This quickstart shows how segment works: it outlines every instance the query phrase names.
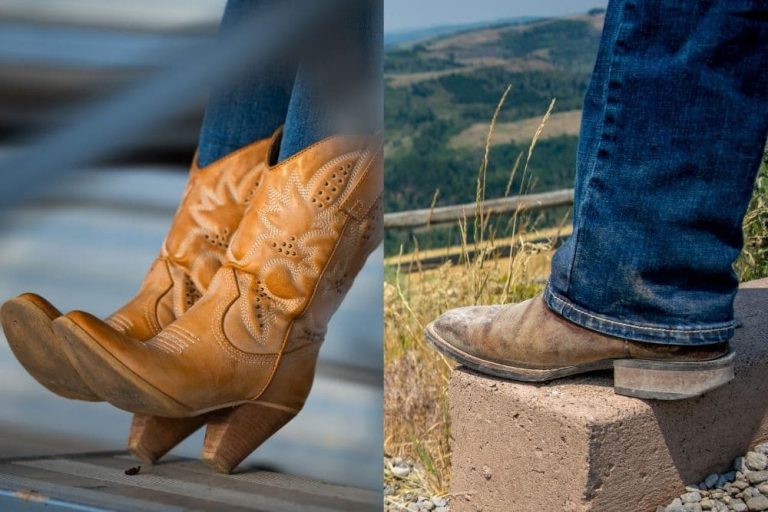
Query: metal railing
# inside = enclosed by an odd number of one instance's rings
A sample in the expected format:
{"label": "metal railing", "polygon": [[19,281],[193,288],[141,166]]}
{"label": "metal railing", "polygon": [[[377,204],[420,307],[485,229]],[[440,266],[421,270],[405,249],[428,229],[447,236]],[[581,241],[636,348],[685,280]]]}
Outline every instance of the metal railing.
{"label": "metal railing", "polygon": [[111,155],[139,141],[150,128],[171,120],[197,105],[201,96],[209,87],[234,81],[257,66],[273,62],[309,42],[324,25],[323,21],[337,13],[344,4],[356,0],[296,1],[271,3],[256,10],[234,31],[215,45],[206,46],[194,45],[169,53],[164,60],[168,65],[148,79],[105,100],[72,112],[60,128],[29,141],[0,158],[0,168],[3,172],[3,183],[0,189],[0,211],[26,200],[42,188],[54,186],[75,170]]}

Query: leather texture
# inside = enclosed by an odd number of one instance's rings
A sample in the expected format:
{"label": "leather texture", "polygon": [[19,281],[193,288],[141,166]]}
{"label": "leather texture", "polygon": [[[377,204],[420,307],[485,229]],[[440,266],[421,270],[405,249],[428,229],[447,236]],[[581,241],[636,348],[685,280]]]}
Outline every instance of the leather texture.
{"label": "leather texture", "polygon": [[[208,287],[215,273],[223,262],[228,245],[262,179],[269,138],[249,145],[202,169],[193,163],[183,196],[159,255],[153,263],[136,296],[106,320],[112,327],[138,341],[144,341],[154,336],[189,308]],[[0,314],[9,344],[19,361],[31,375],[52,392],[68,398],[95,401],[102,399],[82,377],[63,352],[61,341],[52,331],[52,322],[62,314],[43,298],[33,294],[24,294],[5,303]]]}
{"label": "leather texture", "polygon": [[202,296],[225,259],[225,254],[241,220],[263,177],[269,139],[263,139],[240,149],[202,169],[197,166],[196,157],[190,169],[188,182],[159,255],[153,263],[136,296],[125,305],[107,318],[106,322],[115,329],[141,342],[151,338],[183,314]]}
{"label": "leather texture", "polygon": [[[367,258],[383,237],[382,198],[382,137],[340,136],[326,139],[276,165],[266,165],[263,178],[226,253],[225,260],[202,299],[145,344],[130,343],[130,337],[87,314],[72,312],[66,316],[87,334],[84,347],[108,352],[119,365],[160,393],[186,408],[184,413],[138,399],[134,401],[130,395],[147,392],[113,385],[107,369],[90,373],[111,403],[129,410],[167,416],[191,415],[249,401],[293,412],[300,410],[311,388],[319,346],[324,339],[327,325]],[[280,133],[275,135],[269,155],[275,155]]]}
{"label": "leather texture", "polygon": [[534,298],[515,304],[507,305],[463,307],[447,311],[431,324],[430,328],[442,341],[463,352],[479,359],[512,367],[534,369],[554,369],[572,366],[588,365],[601,361],[632,358],[668,361],[704,361],[719,357],[728,352],[728,343],[695,347],[648,344],[608,336],[579,326],[550,311],[540,294]]}

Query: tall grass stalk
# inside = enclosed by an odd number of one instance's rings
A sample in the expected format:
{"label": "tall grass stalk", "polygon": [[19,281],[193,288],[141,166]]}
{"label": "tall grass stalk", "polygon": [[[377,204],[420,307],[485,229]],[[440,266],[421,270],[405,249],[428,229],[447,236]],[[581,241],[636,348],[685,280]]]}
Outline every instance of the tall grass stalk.
{"label": "tall grass stalk", "polygon": [[[392,456],[403,456],[420,463],[421,468],[417,478],[398,479],[385,467],[387,483],[405,492],[417,486],[424,486],[423,492],[438,495],[448,493],[450,474],[450,429],[446,394],[453,363],[427,345],[423,335],[424,326],[449,308],[477,304],[490,304],[522,300],[538,292],[547,273],[553,240],[531,238],[535,233],[535,220],[529,213],[517,211],[515,222],[490,222],[491,214],[485,210],[486,180],[493,130],[511,88],[507,87],[501,97],[490,121],[483,157],[476,178],[476,204],[474,212],[467,212],[458,223],[461,256],[456,264],[447,262],[437,268],[425,269],[420,266],[418,243],[411,262],[403,265],[402,246],[394,275],[385,282],[385,453]],[[552,101],[533,138],[524,164],[525,186],[527,190],[534,185],[529,174],[529,166],[535,145],[554,106]],[[511,174],[510,184],[523,160],[522,152]],[[508,249],[510,253],[503,258],[498,257],[502,248]],[[395,510],[397,500],[390,495],[388,501]],[[499,246],[499,237],[511,239]],[[437,190],[430,208],[436,203]],[[504,193],[509,194],[510,183]]]}

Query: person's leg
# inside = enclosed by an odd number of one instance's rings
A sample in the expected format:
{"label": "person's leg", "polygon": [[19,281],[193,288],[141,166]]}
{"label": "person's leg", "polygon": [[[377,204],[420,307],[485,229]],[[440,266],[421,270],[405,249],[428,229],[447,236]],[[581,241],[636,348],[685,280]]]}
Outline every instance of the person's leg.
{"label": "person's leg", "polygon": [[347,4],[328,25],[323,34],[307,51],[300,64],[291,96],[279,156],[280,161],[329,136],[340,134],[362,134],[371,133],[380,129],[382,120],[381,89],[383,84],[381,51],[382,47],[382,0],[359,0]]}
{"label": "person's leg", "polygon": [[[270,136],[285,120],[297,67],[289,61],[281,60],[255,70],[231,83],[223,84],[213,91],[208,101],[199,137],[197,161],[200,167],[204,167],[225,156],[253,142]],[[241,19],[246,18],[263,4],[265,0],[228,0],[220,28],[220,37],[225,38]]]}
{"label": "person's leg", "polygon": [[684,1],[652,0],[613,0],[610,6],[594,78],[585,102],[581,149],[578,162],[574,233],[555,256],[546,300],[550,308],[573,322],[601,333],[644,342],[688,345],[722,342],[732,337],[734,326],[732,305],[738,282],[731,267],[742,246],[741,222],[748,203],[768,131],[768,51],[768,4],[755,0]]}
{"label": "person's leg", "polygon": [[461,308],[448,311],[425,328],[426,337],[439,351],[478,371],[516,380],[543,381],[599,369],[613,368],[615,392],[643,398],[678,399],[699,395],[733,379],[733,354],[726,343],[734,332],[733,299],[738,284],[731,266],[742,245],[741,224],[768,131],[768,78],[761,72],[768,64],[768,5],[754,0],[683,1],[659,0],[611,0],[598,59],[584,107],[574,206],[574,233],[555,255],[549,284],[544,294],[518,304]]}

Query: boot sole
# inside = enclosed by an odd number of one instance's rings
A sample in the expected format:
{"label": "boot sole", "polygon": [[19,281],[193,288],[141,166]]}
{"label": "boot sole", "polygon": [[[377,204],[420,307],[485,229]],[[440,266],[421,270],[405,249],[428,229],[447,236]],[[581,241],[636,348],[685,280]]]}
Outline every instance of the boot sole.
{"label": "boot sole", "polygon": [[51,316],[54,311],[48,311],[28,299],[17,297],[4,303],[0,311],[0,320],[9,345],[16,358],[29,374],[38,382],[50,391],[65,398],[89,401],[101,401],[100,397],[89,387],[64,354],[62,344],[53,331],[52,321],[60,315]]}
{"label": "boot sole", "polygon": [[69,361],[86,380],[97,389],[102,397],[116,407],[135,413],[175,418],[183,418],[197,415],[194,411],[159,390],[140,377],[104,348],[77,324],[64,315],[53,322],[53,330],[60,339],[64,340],[63,347]]}
{"label": "boot sole", "polygon": [[[201,426],[207,424],[201,459],[212,468],[223,473],[230,473],[251,453],[292,419],[298,412],[274,407],[255,401],[244,401],[231,404],[224,404],[202,411],[194,411],[158,390],[129,369],[96,342],[74,322],[64,316],[54,323],[55,334],[66,340],[66,351],[73,364],[101,390],[105,390],[103,396],[113,405],[136,413],[132,422],[128,445],[130,451],[141,460],[152,463]],[[156,415],[159,408],[164,416],[177,416],[169,418]]]}
{"label": "boot sole", "polygon": [[608,359],[582,365],[576,365],[550,369],[537,369],[516,367],[482,359],[467,353],[453,346],[440,337],[434,329],[431,323],[425,329],[426,338],[439,352],[478,372],[510,380],[529,382],[545,382],[561,378],[596,371],[614,369],[614,389],[617,394],[645,399],[668,400],[676,400],[694,397],[724,385],[733,380],[735,352],[731,351],[723,356],[709,361],[690,362],[659,361],[636,359]]}
{"label": "boot sole", "polygon": [[[88,401],[104,401],[95,394],[73,366],[66,354],[64,345],[53,329],[53,320],[62,316],[52,308],[51,312],[29,300],[19,297],[6,302],[0,310],[0,318],[10,346],[14,354],[22,365],[38,382],[51,391],[66,398]],[[134,415],[127,444],[129,451],[145,463],[153,463],[202,426],[206,421],[204,417],[182,418],[165,418],[143,415]],[[55,378],[47,377],[55,374]]]}

